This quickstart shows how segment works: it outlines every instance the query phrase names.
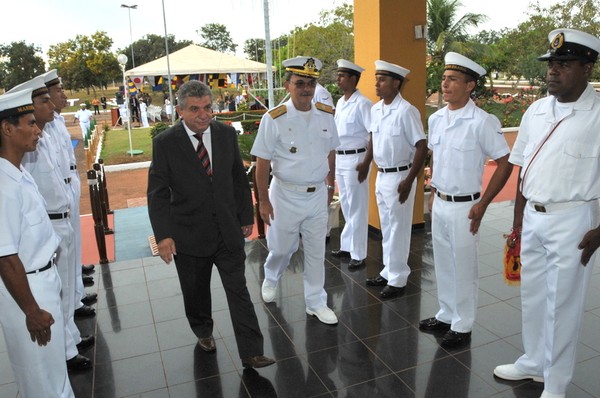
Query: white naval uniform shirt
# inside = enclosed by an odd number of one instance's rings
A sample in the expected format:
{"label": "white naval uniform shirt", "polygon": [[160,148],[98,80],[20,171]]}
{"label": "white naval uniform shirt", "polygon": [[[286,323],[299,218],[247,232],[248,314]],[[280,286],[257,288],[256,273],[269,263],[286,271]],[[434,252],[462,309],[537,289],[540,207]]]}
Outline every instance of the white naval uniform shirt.
{"label": "white naval uniform shirt", "polygon": [[371,113],[372,103],[368,98],[361,94],[359,90],[356,90],[347,101],[343,95],[338,101],[335,116],[336,125],[340,142],[340,146],[336,149],[341,150],[348,150],[366,148],[369,140],[369,133],[371,125]]}
{"label": "white naval uniform shirt", "polygon": [[335,109],[333,98],[330,92],[323,86],[319,83],[318,82],[313,96],[312,103],[314,104],[318,102],[328,105]]}
{"label": "white naval uniform shirt", "polygon": [[473,101],[471,99],[450,122],[449,108],[445,107],[432,114],[429,118],[429,141],[428,146],[433,152],[433,172],[431,185],[444,194],[456,195],[474,194],[481,191],[483,170],[487,158],[497,159],[509,153],[509,149],[501,129],[501,125],[498,119],[477,107]]}
{"label": "white naval uniform shirt", "polygon": [[93,115],[91,111],[87,109],[81,109],[76,112],[75,116],[79,121],[81,123],[89,124],[90,121]]}
{"label": "white naval uniform shirt", "polygon": [[419,111],[412,105],[398,94],[389,106],[385,106],[382,99],[372,107],[371,114],[371,127],[373,146],[373,157],[376,163],[379,168],[386,168],[406,166],[412,162],[416,150],[415,145],[417,142],[426,138],[424,133]]}
{"label": "white naval uniform shirt", "polygon": [[[523,188],[523,195],[530,201],[543,204],[577,201],[588,201],[600,198],[600,180],[598,176],[600,169],[600,96],[590,84],[573,105],[571,113],[563,117],[561,122],[552,135],[544,145],[527,171]],[[554,107],[557,98],[549,96],[533,103],[524,114],[509,161],[515,165],[522,166],[521,177],[539,146],[552,129],[562,119],[555,115]]]}
{"label": "white naval uniform shirt", "polygon": [[65,181],[64,175],[57,162],[53,157],[56,153],[54,140],[48,134],[45,127],[39,141],[35,151],[25,153],[22,162],[23,167],[32,175],[37,185],[40,192],[46,201],[48,213],[63,213],[68,211],[73,198],[70,186]]}
{"label": "white naval uniform shirt", "polygon": [[302,185],[312,185],[323,184],[329,171],[328,154],[340,144],[334,120],[331,114],[320,110],[311,105],[310,116],[310,125],[294,105],[290,99],[284,105],[288,111],[273,120],[272,111],[264,114],[252,149],[251,154],[264,159],[270,160],[273,176],[286,183]]}
{"label": "white naval uniform shirt", "polygon": [[22,262],[26,272],[34,271],[44,267],[53,256],[58,246],[60,239],[55,232],[46,212],[44,199],[41,195],[31,175],[22,167],[18,169],[4,158],[0,158],[0,217],[0,256],[5,256],[17,254]]}

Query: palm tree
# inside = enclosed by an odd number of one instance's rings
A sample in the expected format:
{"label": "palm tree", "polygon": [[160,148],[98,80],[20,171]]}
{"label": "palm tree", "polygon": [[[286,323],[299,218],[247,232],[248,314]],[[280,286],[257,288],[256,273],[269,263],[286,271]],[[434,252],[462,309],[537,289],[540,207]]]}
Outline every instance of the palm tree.
{"label": "palm tree", "polygon": [[[471,27],[476,27],[482,22],[487,21],[487,16],[481,14],[467,13],[458,19],[457,12],[462,5],[461,0],[427,0],[427,26],[428,34],[427,45],[430,61],[428,68],[428,80],[427,87],[431,92],[435,92],[439,90],[441,76],[440,72],[444,63],[444,57],[447,52],[451,50],[455,50],[462,53],[468,52],[470,45],[467,41],[468,36],[466,30]],[[440,107],[442,100],[440,95],[438,98],[438,108]]]}

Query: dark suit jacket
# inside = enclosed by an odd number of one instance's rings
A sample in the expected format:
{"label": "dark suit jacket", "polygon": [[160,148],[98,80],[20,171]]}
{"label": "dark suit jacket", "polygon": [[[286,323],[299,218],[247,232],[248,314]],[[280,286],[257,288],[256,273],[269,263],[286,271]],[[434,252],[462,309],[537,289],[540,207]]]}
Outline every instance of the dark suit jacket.
{"label": "dark suit jacket", "polygon": [[148,186],[148,209],[151,223],[157,242],[169,237],[173,239],[178,253],[201,257],[207,257],[215,253],[221,238],[229,251],[243,250],[244,242],[241,226],[254,224],[253,210],[249,185],[239,150],[237,134],[233,128],[212,120],[210,128],[212,152],[211,164],[213,175],[211,180],[207,175],[199,159],[182,123],[178,123],[154,138],[152,161],[149,171]]}

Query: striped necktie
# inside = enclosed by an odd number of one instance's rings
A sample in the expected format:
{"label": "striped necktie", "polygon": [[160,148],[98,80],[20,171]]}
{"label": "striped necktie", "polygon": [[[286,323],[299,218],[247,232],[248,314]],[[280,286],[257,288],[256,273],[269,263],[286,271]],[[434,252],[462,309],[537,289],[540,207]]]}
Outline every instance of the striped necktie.
{"label": "striped necktie", "polygon": [[201,162],[203,167],[207,174],[210,178],[212,175],[212,170],[209,157],[208,152],[203,142],[202,137],[203,133],[198,133],[194,135],[199,141],[196,151],[197,155]]}

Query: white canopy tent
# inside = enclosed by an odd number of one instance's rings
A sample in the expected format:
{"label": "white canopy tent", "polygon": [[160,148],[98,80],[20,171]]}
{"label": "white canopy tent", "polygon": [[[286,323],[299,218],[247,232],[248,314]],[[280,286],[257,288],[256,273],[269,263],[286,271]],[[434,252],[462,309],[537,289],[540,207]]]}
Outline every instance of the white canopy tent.
{"label": "white canopy tent", "polygon": [[[267,73],[267,65],[265,64],[222,53],[196,45],[190,45],[169,55],[170,73],[172,76],[179,75],[225,73]],[[131,69],[125,72],[125,76],[167,76],[167,58],[166,56]]]}

